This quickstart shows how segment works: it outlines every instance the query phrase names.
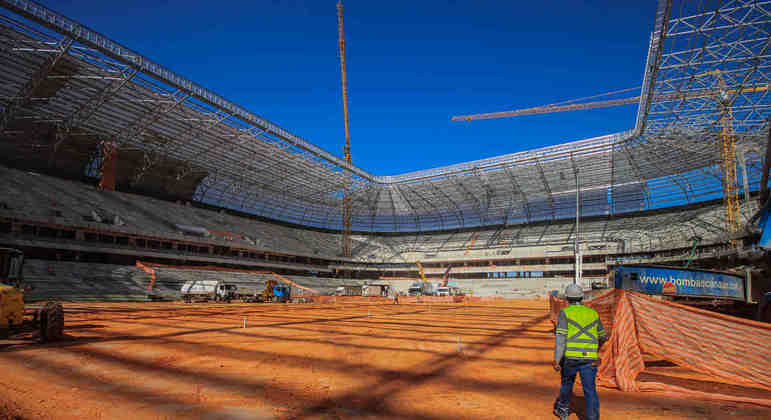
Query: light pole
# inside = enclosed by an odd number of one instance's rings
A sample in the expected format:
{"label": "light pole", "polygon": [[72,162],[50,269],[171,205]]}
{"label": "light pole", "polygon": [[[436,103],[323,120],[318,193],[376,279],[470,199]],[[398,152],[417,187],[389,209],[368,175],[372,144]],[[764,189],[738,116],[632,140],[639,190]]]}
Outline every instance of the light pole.
{"label": "light pole", "polygon": [[574,255],[575,267],[574,284],[581,285],[582,271],[582,257],[579,245],[580,221],[580,192],[578,174],[578,168],[574,166],[574,171],[576,190],[576,220],[574,240]]}

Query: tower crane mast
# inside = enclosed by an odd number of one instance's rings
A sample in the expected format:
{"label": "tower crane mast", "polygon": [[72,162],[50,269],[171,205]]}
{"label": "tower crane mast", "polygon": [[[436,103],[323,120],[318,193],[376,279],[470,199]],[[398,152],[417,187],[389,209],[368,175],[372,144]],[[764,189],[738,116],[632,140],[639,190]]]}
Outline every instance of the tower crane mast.
{"label": "tower crane mast", "polygon": [[[342,1],[338,1],[337,7],[339,50],[341,73],[342,97],[345,134],[345,144],[343,149],[345,162],[350,165],[352,164],[352,158],[350,152],[350,140],[348,108],[345,54],[344,13]],[[344,257],[350,257],[352,250],[351,228],[352,222],[352,177],[351,173],[346,171],[343,175],[344,176],[343,197],[343,212],[342,216],[343,236],[342,253]]]}

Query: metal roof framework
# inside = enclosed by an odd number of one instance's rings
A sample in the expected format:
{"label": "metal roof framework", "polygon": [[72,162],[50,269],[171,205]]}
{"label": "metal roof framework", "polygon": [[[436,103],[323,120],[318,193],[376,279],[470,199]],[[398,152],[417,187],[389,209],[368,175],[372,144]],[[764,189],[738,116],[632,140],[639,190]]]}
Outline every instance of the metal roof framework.
{"label": "metal roof framework", "polygon": [[[634,130],[481,160],[392,176],[376,176],[323,150],[304,139],[82,25],[36,3],[23,0],[0,0],[0,125],[0,138],[29,137],[29,142],[57,147],[70,132],[88,133],[96,139],[115,142],[119,149],[142,153],[144,162],[134,169],[137,180],[162,162],[176,162],[175,174],[178,180],[197,172],[202,175],[192,199],[299,225],[341,229],[343,187],[347,172],[353,175],[353,229],[357,231],[429,231],[502,224],[507,225],[568,218],[575,214],[575,191],[580,189],[582,215],[609,215],[716,199],[722,196],[718,147],[722,113],[717,97],[721,85],[712,72],[719,69],[730,96],[737,148],[744,153],[749,189],[757,190],[768,129],[769,91],[756,89],[769,85],[769,42],[771,1],[659,0]],[[56,127],[55,139],[40,139],[35,130],[13,131],[19,122]],[[47,88],[53,80],[59,82],[56,89]]]}

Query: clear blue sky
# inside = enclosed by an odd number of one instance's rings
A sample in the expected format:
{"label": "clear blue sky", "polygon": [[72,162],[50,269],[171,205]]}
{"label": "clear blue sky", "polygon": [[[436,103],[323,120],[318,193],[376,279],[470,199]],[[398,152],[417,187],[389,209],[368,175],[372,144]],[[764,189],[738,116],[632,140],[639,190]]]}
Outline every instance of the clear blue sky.
{"label": "clear blue sky", "polygon": [[[536,2],[467,0],[447,1],[394,1],[346,0],[345,4],[347,61],[353,163],[380,176],[445,165],[617,132],[634,127],[636,105],[596,110],[463,123],[449,121],[452,115],[529,107],[641,85],[656,1],[552,1]],[[47,5],[300,135],[336,155],[341,155],[344,141],[337,42],[336,0],[210,1],[185,0],[116,2],[99,0],[45,0]]]}

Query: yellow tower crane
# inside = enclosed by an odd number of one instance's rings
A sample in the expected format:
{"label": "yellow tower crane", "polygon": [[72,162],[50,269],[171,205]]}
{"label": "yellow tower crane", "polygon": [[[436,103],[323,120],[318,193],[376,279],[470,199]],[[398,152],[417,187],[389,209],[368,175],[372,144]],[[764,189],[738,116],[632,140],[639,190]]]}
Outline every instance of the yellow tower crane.
{"label": "yellow tower crane", "polygon": [[[734,89],[728,89],[723,78],[720,70],[714,70],[696,76],[712,75],[716,78],[719,89],[715,92],[715,100],[719,105],[721,113],[721,161],[722,177],[726,230],[730,233],[738,232],[740,228],[740,210],[738,196],[737,157],[735,147],[735,137],[733,129],[733,114],[731,100],[731,95],[738,91]],[[732,241],[732,245],[736,246],[736,241]]]}
{"label": "yellow tower crane", "polygon": [[[344,160],[348,165],[352,165],[352,158],[350,152],[350,141],[347,90],[345,54],[344,19],[344,15],[342,1],[338,1],[337,6],[338,27],[339,49],[341,72],[342,97],[345,133]],[[342,252],[344,257],[350,257],[352,250],[351,228],[352,222],[352,180],[350,172],[344,170],[343,207],[342,223],[343,227],[343,237]]]}
{"label": "yellow tower crane", "polygon": [[[718,104],[721,112],[720,150],[721,156],[722,183],[725,213],[726,230],[730,233],[734,233],[740,230],[740,215],[738,193],[737,160],[735,146],[735,136],[733,128],[732,98],[738,93],[745,94],[763,92],[769,89],[769,84],[752,87],[735,89],[728,89],[720,70],[715,70],[695,75],[696,77],[713,76],[717,79],[718,89],[705,89],[679,93],[657,95],[653,100],[678,100],[707,97],[713,97]],[[623,105],[639,103],[640,96],[628,98],[568,104],[566,102],[577,102],[581,99],[555,104],[508,111],[454,116],[451,121],[470,121],[570,111],[591,109]],[[630,90],[625,90],[596,95],[585,99],[611,95]]]}

